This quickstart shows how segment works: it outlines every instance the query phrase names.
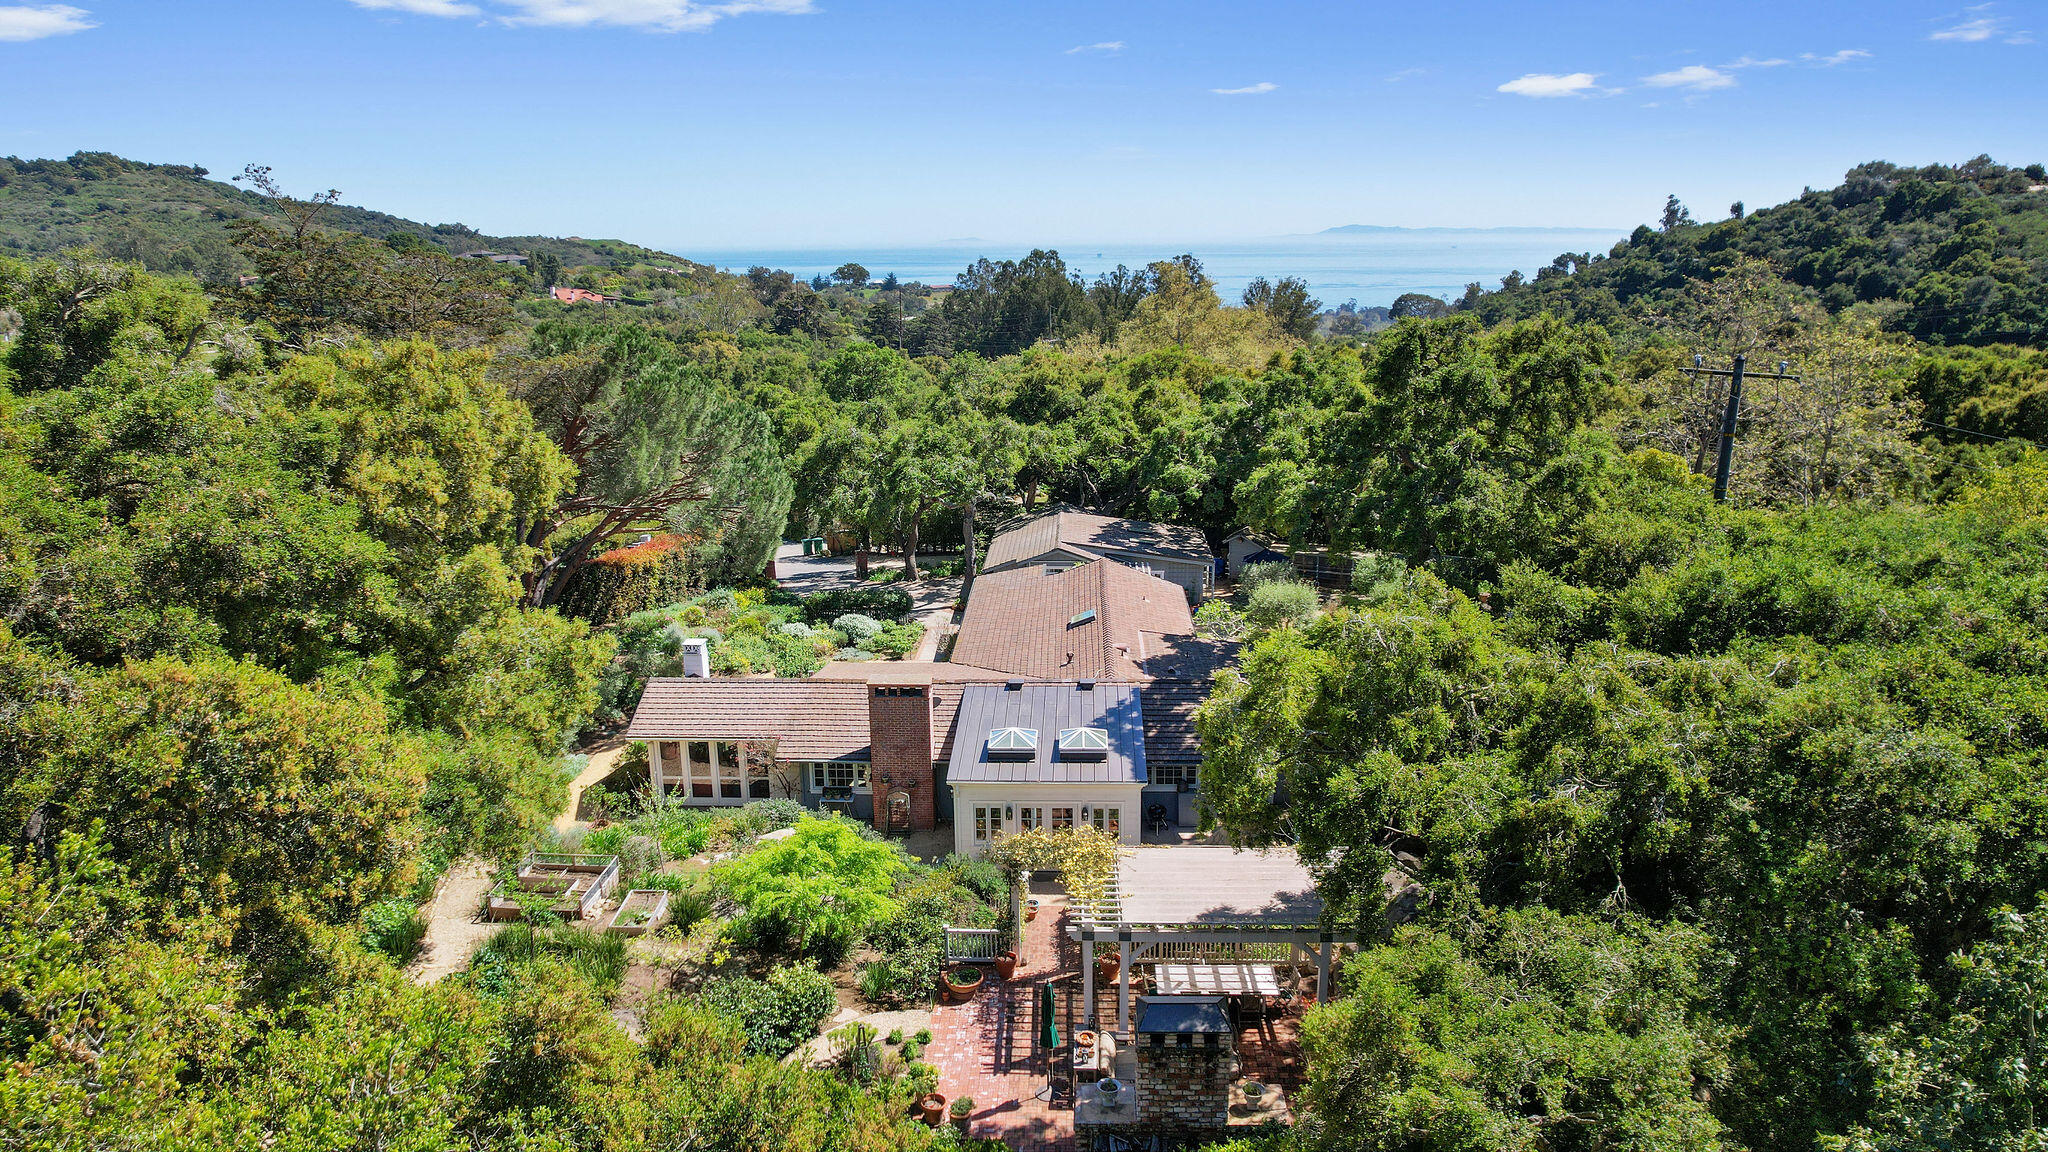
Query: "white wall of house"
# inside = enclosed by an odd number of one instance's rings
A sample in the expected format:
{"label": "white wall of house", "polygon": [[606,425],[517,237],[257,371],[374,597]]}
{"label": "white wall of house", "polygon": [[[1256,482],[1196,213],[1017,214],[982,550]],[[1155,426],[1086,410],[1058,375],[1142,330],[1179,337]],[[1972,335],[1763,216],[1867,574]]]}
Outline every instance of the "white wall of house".
{"label": "white wall of house", "polygon": [[1105,554],[1110,558],[1131,567],[1149,571],[1163,579],[1179,585],[1192,596],[1198,597],[1206,593],[1213,581],[1214,563],[1202,563],[1173,558],[1155,556],[1134,552],[1112,552]]}
{"label": "white wall of house", "polygon": [[1142,842],[1143,807],[1140,784],[1067,784],[1030,782],[1026,783],[958,783],[953,785],[956,851],[972,856],[986,850],[994,836],[1019,833],[1036,826],[1058,827],[1067,822],[1105,828],[1114,827],[1122,843],[1134,846]]}

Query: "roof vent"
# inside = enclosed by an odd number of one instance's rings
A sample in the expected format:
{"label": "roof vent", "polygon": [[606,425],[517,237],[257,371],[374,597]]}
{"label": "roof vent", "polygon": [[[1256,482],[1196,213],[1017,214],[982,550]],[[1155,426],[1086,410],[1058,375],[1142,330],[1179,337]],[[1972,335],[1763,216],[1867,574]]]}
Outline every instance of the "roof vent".
{"label": "roof vent", "polygon": [[1106,730],[1098,727],[1080,727],[1060,731],[1058,738],[1058,745],[1062,759],[1105,759],[1109,750],[1109,739]]}
{"label": "roof vent", "polygon": [[1023,679],[1011,679],[1005,682],[1005,691],[1020,691],[1024,685]]}
{"label": "roof vent", "polygon": [[992,730],[988,738],[988,751],[991,756],[1034,756],[1038,746],[1038,733],[1036,729],[1017,727],[1008,727]]}
{"label": "roof vent", "polygon": [[1070,628],[1088,623],[1096,619],[1097,613],[1095,609],[1089,608],[1070,617],[1068,624]]}
{"label": "roof vent", "polygon": [[1076,685],[1077,689],[1084,691],[1091,691],[1096,687],[1097,681],[1091,678],[1077,680]]}

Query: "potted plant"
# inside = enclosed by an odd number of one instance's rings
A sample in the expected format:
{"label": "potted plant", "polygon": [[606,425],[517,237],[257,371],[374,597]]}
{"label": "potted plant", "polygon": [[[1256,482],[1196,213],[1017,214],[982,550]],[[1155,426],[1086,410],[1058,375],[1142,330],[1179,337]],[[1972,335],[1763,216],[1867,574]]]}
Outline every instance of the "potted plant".
{"label": "potted plant", "polygon": [[1105,953],[1097,958],[1098,978],[1106,983],[1116,982],[1120,972],[1121,964],[1121,956],[1116,953]]}
{"label": "potted plant", "polygon": [[972,999],[983,983],[983,975],[979,969],[969,966],[963,965],[946,971],[944,978],[949,997],[955,1002],[964,1002]]}
{"label": "potted plant", "polygon": [[1034,897],[1026,900],[1024,906],[1025,921],[1029,922],[1034,920],[1039,911],[1040,903],[1038,898]]}
{"label": "potted plant", "polygon": [[1097,1092],[1105,1107],[1115,1107],[1122,1088],[1120,1081],[1113,1077],[1105,1077],[1097,1082]]}
{"label": "potted plant", "polygon": [[1004,952],[995,959],[995,967],[1001,980],[1008,981],[1014,975],[1018,962],[1018,958],[1015,950]]}
{"label": "potted plant", "polygon": [[1258,1107],[1266,1091],[1266,1087],[1263,1083],[1256,1081],[1247,1081],[1241,1086],[1247,1105],[1254,1108]]}
{"label": "potted plant", "polygon": [[943,1094],[934,1091],[926,1094],[918,1100],[918,1119],[929,1126],[935,1127],[939,1124],[948,1100]]}
{"label": "potted plant", "polygon": [[953,1126],[963,1134],[967,1133],[975,1103],[974,1098],[962,1096],[953,1100],[950,1106],[950,1116]]}

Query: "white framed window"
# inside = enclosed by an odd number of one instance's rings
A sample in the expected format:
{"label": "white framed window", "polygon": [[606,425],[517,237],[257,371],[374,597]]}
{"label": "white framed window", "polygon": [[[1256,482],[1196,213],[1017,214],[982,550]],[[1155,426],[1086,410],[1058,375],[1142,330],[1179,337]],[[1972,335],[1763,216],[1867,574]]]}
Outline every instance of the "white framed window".
{"label": "white framed window", "polygon": [[1017,813],[1018,828],[1020,832],[1027,832],[1043,827],[1045,820],[1045,808],[1038,806],[1017,806]]}
{"label": "white framed window", "polygon": [[1194,764],[1147,764],[1149,783],[1158,786],[1184,787],[1190,791],[1199,789],[1199,766]]}
{"label": "white framed window", "polygon": [[1120,835],[1121,825],[1121,806],[1097,806],[1091,808],[1090,821],[1095,829],[1114,835]]}
{"label": "white framed window", "polygon": [[1000,806],[988,805],[975,805],[972,810],[973,832],[973,843],[984,845],[990,842],[1002,827],[1002,810]]}
{"label": "white framed window", "polygon": [[1048,809],[1049,828],[1056,831],[1074,828],[1074,817],[1075,809],[1071,806],[1053,806]]}
{"label": "white framed window", "polygon": [[807,767],[812,791],[822,792],[829,787],[851,788],[858,793],[871,792],[869,769],[869,764],[862,762],[810,762]]}

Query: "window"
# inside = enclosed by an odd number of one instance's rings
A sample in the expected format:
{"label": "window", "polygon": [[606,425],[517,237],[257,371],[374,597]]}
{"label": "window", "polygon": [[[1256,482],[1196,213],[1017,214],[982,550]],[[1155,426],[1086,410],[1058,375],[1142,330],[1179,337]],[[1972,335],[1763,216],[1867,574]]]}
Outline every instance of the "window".
{"label": "window", "polygon": [[747,765],[747,780],[748,794],[751,799],[766,799],[771,797],[772,791],[770,774],[771,766],[770,761],[764,756],[759,756]]}
{"label": "window", "polygon": [[743,797],[742,775],[740,763],[739,745],[731,742],[718,742],[716,746],[721,799],[739,799]]}
{"label": "window", "polygon": [[808,765],[812,790],[820,793],[829,787],[851,788],[858,792],[870,791],[869,768],[868,763],[850,762],[814,762]]}
{"label": "window", "polygon": [[1074,809],[1070,806],[1055,806],[1050,808],[1049,827],[1053,830],[1071,829],[1074,825]]}
{"label": "window", "polygon": [[1148,765],[1149,784],[1156,786],[1168,786],[1190,791],[1198,790],[1199,784],[1199,766],[1195,764],[1161,764],[1156,763]]}
{"label": "window", "polygon": [[1091,813],[1091,822],[1097,830],[1120,836],[1120,806],[1095,806]]}
{"label": "window", "polygon": [[1106,759],[1109,748],[1109,739],[1106,730],[1098,727],[1080,727],[1060,731],[1058,735],[1058,748],[1063,759]]}
{"label": "window", "polygon": [[1001,830],[1001,808],[997,806],[974,806],[973,811],[973,842],[977,844],[986,844],[992,839],[993,835]]}
{"label": "window", "polygon": [[671,778],[680,776],[682,766],[681,743],[677,741],[661,741],[658,747],[659,768],[664,784]]}
{"label": "window", "polygon": [[1018,806],[1017,811],[1018,825],[1020,832],[1027,832],[1044,827],[1045,812],[1044,808],[1033,806]]}
{"label": "window", "polygon": [[988,737],[987,750],[992,756],[1019,756],[1028,757],[1036,753],[1039,732],[1034,728],[1008,727],[993,730]]}
{"label": "window", "polygon": [[715,799],[714,769],[710,741],[693,741],[688,744],[689,760],[690,794],[693,799]]}

